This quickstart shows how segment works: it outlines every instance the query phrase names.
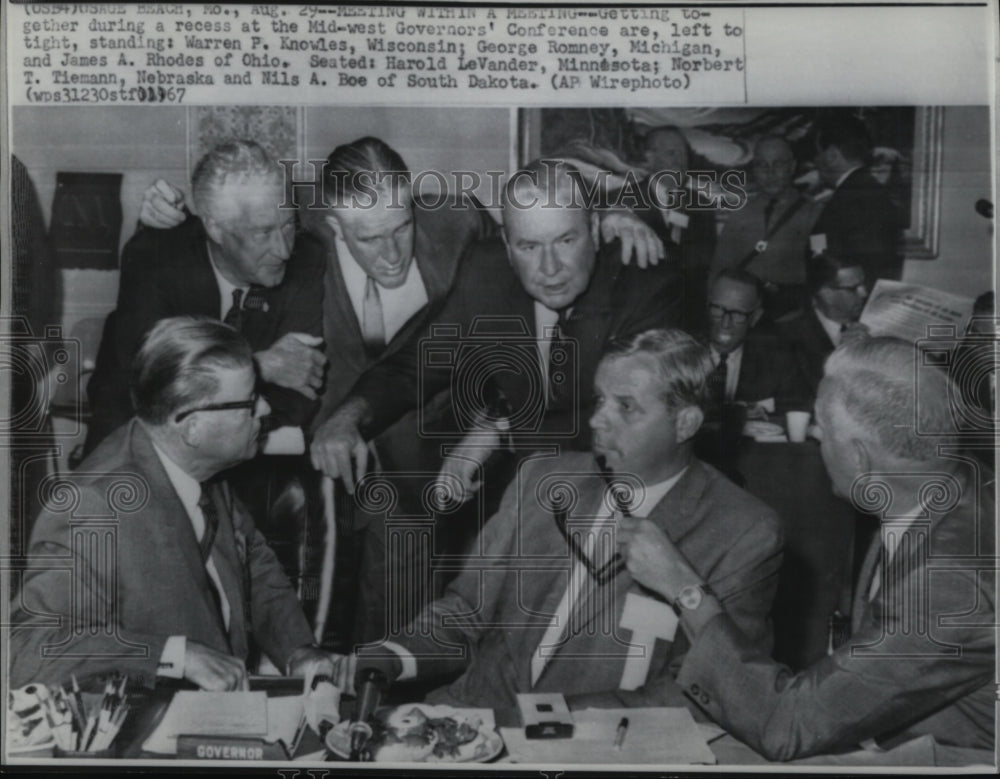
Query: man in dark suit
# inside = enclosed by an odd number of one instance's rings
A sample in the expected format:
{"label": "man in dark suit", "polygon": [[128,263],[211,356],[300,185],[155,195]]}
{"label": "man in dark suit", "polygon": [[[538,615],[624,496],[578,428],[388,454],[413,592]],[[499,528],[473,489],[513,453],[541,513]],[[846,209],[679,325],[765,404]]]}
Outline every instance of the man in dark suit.
{"label": "man in dark suit", "polygon": [[762,282],[746,270],[727,268],[720,272],[711,283],[707,304],[708,322],[707,340],[715,367],[710,377],[706,421],[697,439],[696,454],[742,485],[743,479],[736,468],[744,420],[770,414],[783,414],[789,410],[810,408],[811,397],[801,381],[788,345],[774,334],[771,328],[762,325],[764,293]]}
{"label": "man in dark suit", "polygon": [[596,371],[592,453],[539,453],[526,462],[506,491],[500,509],[484,527],[475,549],[466,556],[462,572],[414,623],[382,645],[360,650],[357,669],[378,668],[393,680],[445,681],[460,672],[456,681],[431,693],[427,701],[465,706],[513,707],[519,692],[561,692],[573,707],[684,705],[672,676],[688,647],[676,613],[635,575],[648,569],[647,560],[668,537],[683,548],[764,656],[770,652],[771,634],[768,617],[781,559],[781,532],[774,512],[692,456],[691,442],[701,422],[706,380],[712,366],[706,348],[680,330],[651,330],[619,344],[602,359]]}
{"label": "man in dark suit", "polygon": [[135,357],[131,389],[138,416],[112,434],[62,483],[73,500],[60,502],[58,485],[35,525],[29,555],[36,562],[26,575],[22,596],[14,608],[10,647],[12,685],[20,686],[33,680],[64,684],[73,673],[81,677],[122,671],[134,682],[153,687],[160,677],[182,678],[202,688],[216,690],[246,688],[246,663],[258,647],[279,667],[294,675],[312,670],[333,674],[332,658],[313,647],[311,633],[290,584],[247,513],[215,474],[256,455],[262,417],[270,408],[258,394],[250,346],[231,327],[208,319],[182,317],[160,320],[147,335]]}
{"label": "man in dark suit", "polygon": [[[993,474],[959,452],[950,402],[956,391],[942,370],[919,362],[912,345],[892,338],[872,338],[843,345],[828,360],[816,407],[823,457],[836,494],[852,501],[859,510],[883,516],[882,527],[865,559],[855,594],[851,637],[828,656],[797,674],[775,662],[751,643],[714,596],[703,598],[699,609],[682,611],[681,623],[691,642],[677,681],[719,724],[770,759],[781,760],[848,749],[873,739],[888,747],[928,733],[940,744],[985,749],[991,760],[995,741],[995,626],[996,572]],[[647,573],[637,574],[638,581],[659,582],[654,589],[673,603],[704,581],[694,561],[668,541]]]}
{"label": "man in dark suit", "polygon": [[879,278],[898,280],[902,272],[902,257],[899,250],[900,232],[899,214],[885,187],[874,179],[867,169],[871,151],[871,145],[867,130],[861,120],[849,115],[841,114],[820,124],[817,131],[817,149],[816,165],[823,182],[834,190],[814,226],[810,238],[813,253],[828,251],[837,255],[853,257],[860,262],[870,283]]}
{"label": "man in dark suit", "polygon": [[[366,442],[405,415],[413,420],[420,401],[450,390],[449,400],[422,411],[420,435],[412,438],[421,449],[414,468],[394,463],[384,470],[431,472],[443,467],[441,482],[451,497],[464,502],[475,490],[476,474],[500,443],[498,426],[517,441],[521,451],[545,444],[587,448],[586,420],[590,402],[582,388],[590,385],[602,348],[611,339],[636,333],[655,325],[676,323],[679,292],[675,274],[663,265],[646,269],[622,266],[617,242],[598,250],[593,239],[591,212],[571,199],[551,204],[540,200],[553,185],[565,199],[581,193],[566,164],[542,162],[512,176],[506,195],[503,236],[476,243],[464,256],[447,301],[433,319],[403,349],[383,359],[364,374],[329,423],[340,428],[340,450],[312,451],[318,467],[336,476],[350,476],[352,453],[364,461]],[[383,602],[377,597],[364,621],[366,637],[379,638],[385,619]],[[422,363],[426,350],[452,353],[451,368],[427,366]],[[486,501],[497,500],[513,467],[509,464],[493,472],[495,484]],[[485,381],[453,382],[472,366],[462,355],[484,367]],[[365,543],[368,557],[385,555],[385,539],[376,533]],[[385,571],[377,568],[366,577],[366,590],[385,588]],[[460,444],[461,452],[441,462],[441,446],[449,441]],[[437,337],[436,343],[420,344],[423,336]],[[469,534],[476,532],[476,520],[466,525]]]}
{"label": "man in dark suit", "polygon": [[716,244],[715,206],[707,198],[708,193],[698,190],[699,184],[687,176],[692,164],[693,151],[679,127],[660,126],[650,129],[643,140],[646,165],[652,174],[639,182],[636,214],[655,230],[665,244],[670,259],[680,270],[683,288],[682,305],[682,324],[688,332],[700,332],[704,323],[703,303],[706,294],[710,267]]}
{"label": "man in dark suit", "polygon": [[[143,336],[160,319],[180,315],[204,315],[232,323],[249,340],[277,424],[302,425],[314,411],[324,360],[320,350],[322,287],[316,282],[323,272],[320,244],[306,235],[295,235],[295,211],[278,208],[284,201],[283,173],[262,148],[253,142],[239,141],[219,145],[200,160],[192,176],[193,201],[200,218],[192,217],[170,230],[140,229],[124,248],[116,311],[108,317],[88,393],[93,418],[89,424],[86,446],[88,452],[133,414],[128,388],[129,366]],[[183,196],[169,189],[172,197]]]}
{"label": "man in dark suit", "polygon": [[789,345],[798,370],[799,379],[808,393],[808,400],[815,398],[826,358],[843,341],[866,335],[868,329],[858,322],[868,296],[868,290],[864,269],[858,260],[827,252],[812,258],[807,265],[807,287],[810,297],[806,307],[797,314],[776,326],[779,337]]}

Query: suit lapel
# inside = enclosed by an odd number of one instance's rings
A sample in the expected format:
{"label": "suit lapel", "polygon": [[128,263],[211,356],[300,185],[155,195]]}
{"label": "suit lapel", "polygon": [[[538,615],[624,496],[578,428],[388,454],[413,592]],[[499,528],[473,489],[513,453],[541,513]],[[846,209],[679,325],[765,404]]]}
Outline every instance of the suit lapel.
{"label": "suit lapel", "polygon": [[185,300],[184,304],[180,310],[191,311],[217,319],[221,319],[221,295],[209,254],[206,236],[202,227],[193,232],[188,255],[191,259],[190,276],[182,274],[178,277],[184,279],[183,284],[180,289]]}
{"label": "suit lapel", "polygon": [[851,614],[851,634],[856,633],[861,625],[862,617],[866,610],[868,602],[868,597],[876,567],[880,558],[883,546],[881,528],[879,528],[868,549],[859,572],[858,580],[856,584]]}
{"label": "suit lapel", "polygon": [[[701,496],[707,486],[709,477],[705,467],[697,460],[692,460],[687,470],[677,483],[646,517],[663,530],[675,545],[679,545],[697,523],[696,507]],[[623,601],[624,594],[637,586],[624,568],[617,576],[602,587],[587,586],[582,597],[577,602],[577,615],[581,631],[586,630],[591,623],[609,607],[617,610],[617,604]],[[602,591],[613,587],[614,598]]]}
{"label": "suit lapel", "polygon": [[[134,459],[142,473],[149,474],[150,497],[148,502],[159,509],[142,515],[150,518],[148,533],[158,541],[150,547],[163,550],[174,549],[183,561],[187,577],[197,583],[202,595],[200,605],[203,612],[203,622],[214,625],[225,639],[225,632],[209,589],[213,587],[201,558],[199,544],[189,517],[157,455],[147,434],[138,421],[133,420],[132,442]],[[192,609],[198,608],[197,604],[184,604],[183,608]],[[175,571],[176,576],[185,577],[184,571]]]}
{"label": "suit lapel", "polygon": [[247,631],[244,608],[248,594],[244,592],[245,553],[246,539],[237,540],[233,524],[233,507],[229,494],[219,495],[226,490],[217,487],[213,492],[212,498],[219,513],[219,527],[212,553],[212,557],[230,608],[230,617],[228,634],[233,654],[239,657],[245,657],[247,653],[246,635]]}

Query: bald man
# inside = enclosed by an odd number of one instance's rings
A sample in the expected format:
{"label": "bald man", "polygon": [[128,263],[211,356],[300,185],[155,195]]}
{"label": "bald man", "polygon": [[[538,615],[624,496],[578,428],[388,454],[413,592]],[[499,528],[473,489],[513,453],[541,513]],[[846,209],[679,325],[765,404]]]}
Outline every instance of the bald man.
{"label": "bald man", "polygon": [[797,190],[793,183],[797,164],[792,148],[784,138],[776,135],[764,135],[756,143],[752,165],[754,188],[742,209],[730,213],[717,242],[712,264],[712,276],[726,268],[741,268],[749,271],[761,279],[765,287],[765,313],[773,320],[799,307],[804,290],[807,251],[810,232],[819,214],[820,207]]}

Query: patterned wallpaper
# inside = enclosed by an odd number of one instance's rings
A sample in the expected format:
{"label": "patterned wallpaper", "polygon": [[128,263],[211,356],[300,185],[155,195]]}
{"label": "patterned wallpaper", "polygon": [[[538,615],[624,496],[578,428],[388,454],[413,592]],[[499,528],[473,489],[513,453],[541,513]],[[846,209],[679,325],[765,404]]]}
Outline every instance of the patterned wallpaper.
{"label": "patterned wallpaper", "polygon": [[189,108],[188,165],[189,174],[202,155],[218,144],[226,140],[243,139],[253,140],[261,144],[275,159],[300,159],[303,143],[304,124],[302,110],[293,106],[197,106]]}

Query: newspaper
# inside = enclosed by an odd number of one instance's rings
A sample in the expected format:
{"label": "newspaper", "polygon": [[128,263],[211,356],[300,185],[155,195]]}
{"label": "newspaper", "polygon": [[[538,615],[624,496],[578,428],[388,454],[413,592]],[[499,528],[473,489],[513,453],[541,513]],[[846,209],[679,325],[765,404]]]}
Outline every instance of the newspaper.
{"label": "newspaper", "polygon": [[[864,116],[880,132],[873,172],[899,195],[893,204],[904,216],[902,282],[877,282],[861,320],[873,331],[919,340],[929,324],[953,325],[960,336],[974,298],[992,287],[995,258],[991,218],[995,188],[989,164],[995,144],[996,2],[923,4],[741,3],[633,4],[474,4],[28,3],[3,0],[3,226],[2,307],[5,364],[23,360],[12,370],[0,370],[0,391],[6,404],[0,438],[6,525],[0,552],[5,604],[15,602],[27,572],[29,531],[40,506],[33,493],[48,475],[68,473],[87,432],[86,393],[105,319],[116,307],[121,249],[138,228],[144,193],[158,179],[169,183],[192,208],[191,175],[199,158],[223,138],[246,137],[259,141],[285,168],[285,175],[308,204],[332,148],[368,134],[383,138],[401,153],[413,174],[412,190],[422,197],[469,195],[497,214],[503,184],[521,166],[542,153],[569,158],[610,192],[650,172],[635,137],[653,126],[677,126],[702,164],[708,208],[717,211],[716,230],[747,200],[753,142],[766,132],[786,136],[800,155],[798,187],[821,203],[824,195],[812,158],[810,124],[827,111],[845,109]],[[52,263],[14,267],[8,218],[18,169],[30,181],[40,213],[32,216],[52,245]],[[310,451],[299,431],[285,431],[275,445],[283,452]],[[13,372],[32,376],[29,404],[11,391]],[[685,217],[666,209],[663,216],[672,237],[689,228]]]}

